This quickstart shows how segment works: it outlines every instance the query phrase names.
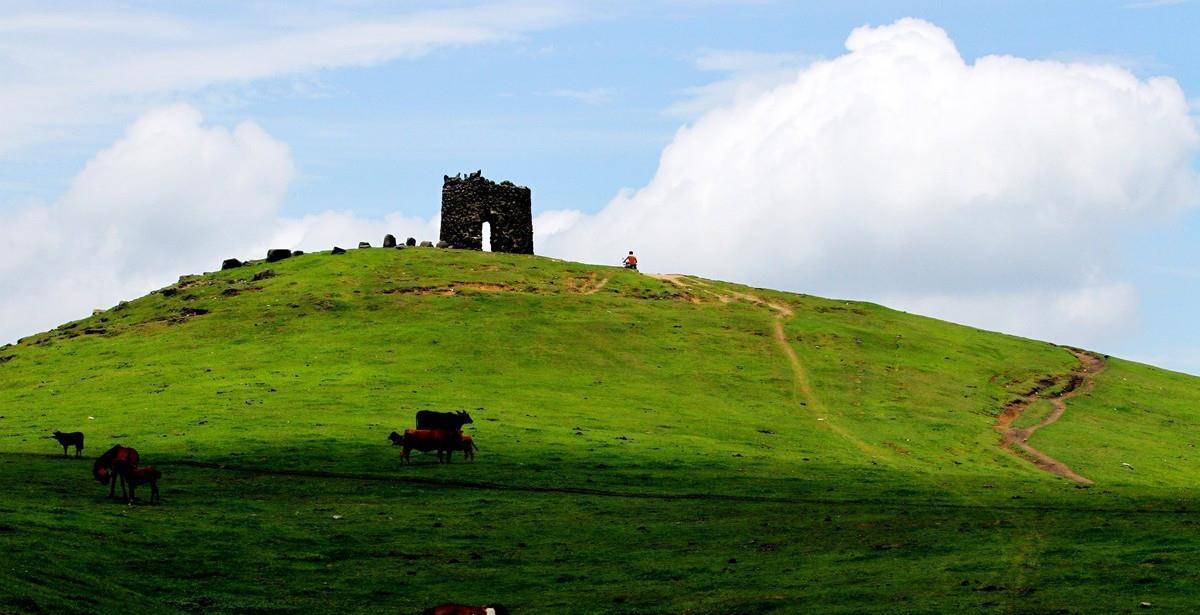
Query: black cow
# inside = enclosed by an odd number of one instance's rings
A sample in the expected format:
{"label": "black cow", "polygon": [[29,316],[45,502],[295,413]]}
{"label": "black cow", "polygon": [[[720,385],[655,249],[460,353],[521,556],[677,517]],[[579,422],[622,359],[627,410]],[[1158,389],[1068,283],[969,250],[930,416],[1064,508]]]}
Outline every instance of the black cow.
{"label": "black cow", "polygon": [[427,410],[417,411],[416,418],[417,429],[429,430],[433,430],[437,429],[455,431],[461,431],[463,425],[473,423],[472,419],[468,413],[464,411],[450,412],[439,412]]}
{"label": "black cow", "polygon": [[68,456],[68,446],[75,446],[75,457],[79,458],[84,447],[84,434],[81,432],[64,433],[56,430],[51,436],[56,439],[63,448],[65,457]]}

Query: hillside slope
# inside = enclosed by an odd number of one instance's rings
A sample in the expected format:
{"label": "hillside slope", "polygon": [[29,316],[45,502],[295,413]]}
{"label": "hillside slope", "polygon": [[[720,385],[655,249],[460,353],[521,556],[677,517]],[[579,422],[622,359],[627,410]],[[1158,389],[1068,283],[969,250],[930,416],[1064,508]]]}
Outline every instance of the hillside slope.
{"label": "hillside slope", "polygon": [[[3,505],[0,542],[18,563],[0,577],[0,609],[49,610],[61,599],[105,612],[123,601],[179,610],[367,609],[382,603],[410,610],[441,598],[497,600],[534,612],[553,606],[581,612],[756,612],[833,601],[851,611],[907,604],[909,608],[1061,608],[1086,592],[1130,582],[1130,609],[1146,595],[1185,604],[1192,542],[1148,546],[1187,518],[1145,511],[1190,510],[1200,398],[1196,379],[1110,358],[1060,402],[1066,412],[1028,438],[1031,447],[1093,483],[1091,489],[1041,469],[1027,451],[1005,449],[996,427],[1007,407],[1028,403],[1012,426],[1030,428],[1050,415],[1081,360],[1069,349],[897,312],[875,305],[775,292],[684,276],[662,278],[535,257],[425,249],[369,249],[336,256],[325,253],[182,279],[179,284],[0,350],[0,470],[15,492]],[[167,474],[162,507],[109,507],[83,463],[51,458],[53,429],[86,432],[91,456],[118,442],[136,447]],[[475,463],[401,465],[384,438],[424,408],[470,410],[481,451]],[[122,553],[117,597],[102,588],[112,552]],[[1089,560],[1122,561],[1127,568],[1078,570]],[[1053,572],[1029,565],[1038,554],[1067,567]],[[1150,583],[1140,558],[1157,561]],[[602,602],[571,608],[581,594]],[[314,572],[326,587],[301,582]],[[1095,530],[1099,516],[1113,534]]]}

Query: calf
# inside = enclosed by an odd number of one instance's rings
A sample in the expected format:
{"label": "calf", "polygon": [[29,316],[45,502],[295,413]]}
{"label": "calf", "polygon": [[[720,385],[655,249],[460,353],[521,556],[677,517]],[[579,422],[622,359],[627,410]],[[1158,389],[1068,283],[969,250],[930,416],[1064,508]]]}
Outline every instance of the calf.
{"label": "calf", "polygon": [[468,435],[462,435],[460,443],[461,443],[460,449],[463,453],[465,459],[471,461],[474,459],[474,452],[479,449],[474,443],[472,436]]}
{"label": "calf", "polygon": [[68,446],[75,446],[75,457],[79,458],[84,447],[84,434],[81,432],[64,433],[56,430],[51,436],[59,442],[59,444],[63,447],[64,457],[68,457]]}
{"label": "calf", "polygon": [[447,603],[424,610],[421,615],[509,615],[509,610],[505,607],[498,604],[479,606],[473,606],[451,603]]}
{"label": "calf", "polygon": [[152,466],[141,468],[136,467],[124,462],[117,462],[114,466],[114,470],[128,487],[128,492],[126,500],[130,506],[135,498],[135,490],[137,486],[149,484],[151,490],[151,503],[159,502],[159,490],[157,484],[158,480],[162,478],[162,473]]}
{"label": "calf", "polygon": [[414,449],[423,452],[437,451],[439,464],[443,461],[443,454],[446,463],[450,463],[453,451],[461,449],[462,433],[457,431],[439,430],[407,429],[397,442],[395,438],[392,443],[403,447],[401,457],[402,463],[411,463],[410,452]]}

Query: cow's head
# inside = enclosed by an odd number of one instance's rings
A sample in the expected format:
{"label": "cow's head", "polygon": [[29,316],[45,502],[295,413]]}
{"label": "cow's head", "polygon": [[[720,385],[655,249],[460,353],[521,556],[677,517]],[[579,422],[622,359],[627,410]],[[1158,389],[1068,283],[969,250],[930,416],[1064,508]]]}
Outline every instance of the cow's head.
{"label": "cow's head", "polygon": [[394,431],[388,435],[388,439],[392,442],[393,446],[397,446],[401,444],[403,440],[403,436],[398,433]]}
{"label": "cow's head", "polygon": [[466,411],[457,411],[457,415],[461,420],[462,424],[468,424],[473,423],[473,419],[470,416]]}

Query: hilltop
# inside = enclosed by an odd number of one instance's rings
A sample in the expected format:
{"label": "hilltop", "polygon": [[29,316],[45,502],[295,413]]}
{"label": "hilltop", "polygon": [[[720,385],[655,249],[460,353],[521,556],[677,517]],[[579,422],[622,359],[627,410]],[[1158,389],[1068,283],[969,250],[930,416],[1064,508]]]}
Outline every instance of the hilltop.
{"label": "hilltop", "polygon": [[[320,253],[183,278],[179,283],[0,350],[0,475],[12,491],[0,505],[0,544],[13,562],[0,570],[0,610],[51,611],[66,601],[103,612],[133,605],[156,610],[415,610],[443,599],[504,602],[519,612],[752,612],[1068,608],[1105,591],[1120,611],[1144,601],[1183,609],[1197,606],[1191,587],[1200,540],[1191,536],[1200,394],[1195,378],[1076,349],[969,328],[865,303],[785,293],[683,275],[658,277],[531,256],[416,248]],[[123,507],[107,502],[85,463],[55,458],[54,429],[85,431],[91,457],[117,442],[135,447],[165,473],[162,506]],[[480,451],[475,463],[401,465],[384,437],[424,408],[469,410]]]}

